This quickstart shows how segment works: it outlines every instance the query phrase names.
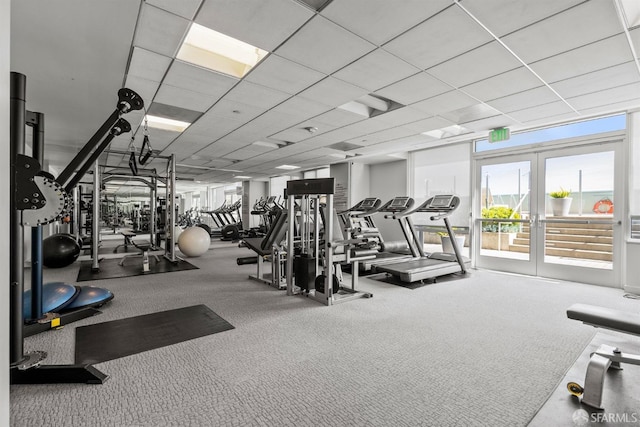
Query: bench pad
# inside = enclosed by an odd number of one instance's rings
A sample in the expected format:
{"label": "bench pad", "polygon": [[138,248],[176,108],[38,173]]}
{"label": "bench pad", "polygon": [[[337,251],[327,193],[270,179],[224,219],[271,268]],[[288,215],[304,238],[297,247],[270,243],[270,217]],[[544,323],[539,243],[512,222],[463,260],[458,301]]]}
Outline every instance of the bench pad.
{"label": "bench pad", "polygon": [[567,314],[568,318],[581,321],[592,326],[604,328],[635,335],[640,335],[640,314],[632,313],[602,307],[584,304],[574,304],[567,309]]}

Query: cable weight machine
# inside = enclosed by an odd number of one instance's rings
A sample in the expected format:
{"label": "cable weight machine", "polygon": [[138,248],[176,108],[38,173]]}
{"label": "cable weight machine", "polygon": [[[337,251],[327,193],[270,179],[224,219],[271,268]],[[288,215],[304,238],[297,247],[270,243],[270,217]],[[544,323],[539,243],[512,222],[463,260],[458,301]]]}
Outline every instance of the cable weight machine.
{"label": "cable weight machine", "polygon": [[[116,109],[57,178],[53,179],[43,171],[37,159],[25,155],[25,127],[27,123],[26,98],[26,75],[12,72],[10,82],[10,195],[10,239],[12,243],[10,253],[10,369],[11,384],[71,383],[103,383],[108,376],[90,365],[43,365],[47,353],[43,351],[24,352],[23,294],[24,290],[24,227],[43,225],[60,219],[70,211],[71,201],[69,194],[113,139],[118,135],[131,129],[129,123],[120,116],[143,108],[144,102],[133,90],[119,89]],[[62,315],[50,323],[47,328],[69,323]],[[32,298],[38,298],[43,293],[32,290]],[[38,308],[39,301],[31,305]],[[40,133],[40,129],[33,132]]]}

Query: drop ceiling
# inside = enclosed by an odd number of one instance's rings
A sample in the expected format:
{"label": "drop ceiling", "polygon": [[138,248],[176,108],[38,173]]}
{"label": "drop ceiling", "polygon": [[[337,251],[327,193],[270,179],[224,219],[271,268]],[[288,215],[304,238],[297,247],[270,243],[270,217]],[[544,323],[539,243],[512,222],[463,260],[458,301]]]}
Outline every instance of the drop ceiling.
{"label": "drop ceiling", "polygon": [[[59,172],[114,109],[117,90],[124,85],[140,93],[149,109],[187,112],[197,120],[183,133],[150,129],[153,150],[163,155],[176,154],[179,178],[212,183],[234,182],[237,174],[259,179],[283,173],[276,167],[285,163],[307,169],[351,159],[379,161],[381,156],[425,148],[433,145],[485,136],[492,127],[509,126],[512,130],[640,108],[640,71],[637,54],[640,44],[640,28],[627,29],[620,19],[614,0],[542,0],[534,1],[490,0],[407,0],[400,2],[369,0],[300,1],[294,0],[146,0],[28,2],[12,0],[11,69],[27,75],[27,109],[46,114],[46,159],[52,169]],[[174,59],[193,22],[271,52],[241,80]],[[369,94],[402,106],[374,117],[364,117],[339,107]],[[442,140],[424,133],[457,125],[464,127],[463,135]],[[134,127],[137,147],[141,146],[143,113],[137,112],[124,116]],[[101,163],[113,167],[127,167],[127,156],[111,152],[101,157]],[[111,150],[127,150],[132,134],[115,138]],[[153,161],[154,167],[162,168],[162,160]]]}

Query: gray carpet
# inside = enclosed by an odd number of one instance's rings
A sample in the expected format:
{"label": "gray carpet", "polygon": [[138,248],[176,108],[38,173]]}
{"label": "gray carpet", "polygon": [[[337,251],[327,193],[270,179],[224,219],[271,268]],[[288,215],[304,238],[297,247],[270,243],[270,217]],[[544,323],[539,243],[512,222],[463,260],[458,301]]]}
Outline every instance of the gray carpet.
{"label": "gray carpet", "polygon": [[[235,258],[250,252],[231,243],[216,243],[203,257],[189,259],[199,270],[101,281],[95,284],[111,290],[117,296],[98,316],[76,323],[80,326],[202,303],[233,324],[237,329],[96,365],[112,377],[103,385],[44,385],[11,387],[11,426],[63,425],[68,426],[351,426],[459,426],[463,425],[522,426],[528,423],[596,332],[565,317],[565,309],[575,301],[637,311],[638,302],[622,298],[621,290],[564,282],[557,282],[474,270],[468,279],[446,281],[412,290],[362,277],[360,288],[375,295],[329,308],[303,297],[287,297],[284,292],[246,279],[256,269],[255,265],[236,266]],[[73,361],[74,324],[63,329],[28,338],[25,345],[27,350],[47,350],[50,355],[49,363],[69,363]],[[45,270],[45,281],[76,279],[78,264],[62,270]]]}

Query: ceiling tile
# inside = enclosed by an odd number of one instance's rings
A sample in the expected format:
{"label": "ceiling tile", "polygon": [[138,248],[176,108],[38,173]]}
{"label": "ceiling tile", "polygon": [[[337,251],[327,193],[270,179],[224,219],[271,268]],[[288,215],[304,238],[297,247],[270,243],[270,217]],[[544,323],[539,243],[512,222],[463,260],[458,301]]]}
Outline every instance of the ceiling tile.
{"label": "ceiling tile", "polygon": [[634,62],[627,62],[629,63],[619,65],[557,82],[550,85],[564,98],[578,96],[587,92],[594,92],[628,84],[639,81],[640,76]]}
{"label": "ceiling tile", "polygon": [[208,117],[214,120],[231,120],[236,122],[245,123],[264,113],[266,109],[245,104],[231,100],[226,97],[217,102],[207,113],[207,117]]}
{"label": "ceiling tile", "polygon": [[164,104],[171,105],[191,110],[202,112],[206,111],[219,97],[209,95],[199,92],[195,92],[185,89],[172,86],[168,84],[163,84],[158,91],[154,100],[154,102],[159,102]]}
{"label": "ceiling tile", "polygon": [[298,96],[318,102],[333,107],[337,107],[347,102],[358,98],[370,92],[362,87],[355,86],[332,77],[328,77],[301,92]]}
{"label": "ceiling tile", "polygon": [[463,5],[468,10],[495,34],[501,36],[529,25],[544,18],[551,16],[566,9],[584,1],[585,0],[536,0],[535,2],[521,1],[487,0],[464,0]]}
{"label": "ceiling tile", "polygon": [[269,136],[273,139],[279,141],[286,141],[288,142],[297,143],[306,139],[313,137],[313,134],[301,127],[295,126],[297,127],[290,128]]}
{"label": "ceiling tile", "polygon": [[492,40],[491,36],[457,6],[452,6],[410,30],[384,45],[384,49],[412,64],[422,69],[426,69],[479,46]]}
{"label": "ceiling tile", "polygon": [[499,115],[501,113],[493,108],[485,104],[477,104],[441,114],[441,116],[457,124],[462,124],[473,121]]}
{"label": "ceiling tile", "polygon": [[166,56],[157,54],[153,52],[138,47],[134,47],[127,74],[158,82],[161,82],[168,68],[171,63],[172,59]]}
{"label": "ceiling tile", "polygon": [[462,125],[466,128],[475,131],[486,131],[497,128],[503,127],[507,127],[512,125],[517,124],[516,120],[507,116],[503,115],[494,116],[466,122]]}
{"label": "ceiling tile", "polygon": [[521,67],[521,63],[501,45],[497,41],[493,41],[464,54],[447,61],[429,69],[428,73],[437,78],[455,87],[461,87],[496,75],[516,68]]}
{"label": "ceiling tile", "polygon": [[245,80],[251,82],[291,94],[295,94],[308,87],[325,77],[324,74],[278,56],[274,54],[271,54],[255,67],[245,78]]}
{"label": "ceiling tile", "polygon": [[451,86],[435,78],[424,72],[419,73],[387,86],[375,92],[375,94],[379,95],[405,105],[408,105],[452,90]]}
{"label": "ceiling tile", "polygon": [[397,127],[388,129],[377,132],[373,134],[368,135],[349,140],[346,142],[357,144],[364,146],[368,146],[382,142],[396,139],[416,134],[417,132],[407,128],[403,127]]}
{"label": "ceiling tile", "polygon": [[546,82],[553,82],[577,76],[601,69],[627,62],[633,59],[627,40],[624,34],[608,38],[540,61],[530,65],[532,69],[542,77]]}
{"label": "ceiling tile", "polygon": [[479,102],[459,91],[454,90],[413,104],[410,106],[417,110],[427,113],[427,115],[436,115],[441,113],[455,110],[476,104]]}
{"label": "ceiling tile", "polygon": [[173,58],[178,49],[189,24],[189,21],[185,19],[161,9],[143,3],[142,10],[139,20],[137,30],[134,39],[134,45],[157,53],[166,56]]}
{"label": "ceiling tile", "polygon": [[483,101],[499,98],[510,95],[540,86],[542,83],[534,74],[525,67],[518,68],[469,85],[462,88],[466,93]]}
{"label": "ceiling tile", "polygon": [[244,105],[248,105],[264,109],[269,109],[290,97],[291,96],[287,93],[249,82],[243,80],[238,84],[225,96],[225,100],[238,102]]}
{"label": "ceiling tile", "polygon": [[321,123],[326,124],[337,127],[340,127],[363,120],[365,119],[357,114],[341,109],[335,109],[316,116],[312,119]]}
{"label": "ceiling tile", "polygon": [[350,63],[374,49],[374,45],[326,19],[321,16],[317,15],[277,50],[277,54],[290,60],[327,74],[331,73]]}
{"label": "ceiling tile", "polygon": [[333,1],[320,13],[334,22],[369,41],[379,46],[438,12],[451,4],[450,0],[430,0],[426,2],[422,0],[403,0],[400,8],[396,2],[385,0],[351,0],[347,1]]}
{"label": "ceiling tile", "polygon": [[200,5],[203,0],[182,0],[177,2],[174,0],[144,0],[148,3],[155,6],[190,20],[193,18]]}
{"label": "ceiling tile", "polygon": [[525,123],[547,118],[550,118],[562,114],[573,113],[573,110],[562,101],[556,101],[554,102],[512,112],[508,115],[519,121]]}
{"label": "ceiling tile", "polygon": [[241,148],[225,155],[225,159],[238,160],[245,160],[267,152],[275,149],[273,148],[259,146],[251,144],[251,145]]}
{"label": "ceiling tile", "polygon": [[237,83],[237,79],[207,70],[199,67],[193,66],[181,61],[175,60],[171,66],[167,74],[163,83],[193,91],[194,92],[199,92],[217,97],[221,96]]}
{"label": "ceiling tile", "polygon": [[580,111],[581,110],[610,104],[614,102],[621,102],[631,100],[636,100],[640,106],[640,82],[636,82],[634,83],[609,89],[575,97],[568,99],[568,102]]}
{"label": "ceiling tile", "polygon": [[413,129],[416,133],[420,133],[443,128],[451,126],[455,123],[443,118],[438,116],[434,116],[404,125],[405,128]]}
{"label": "ceiling tile", "polygon": [[521,59],[528,63],[552,56],[596,41],[617,34],[621,32],[621,27],[615,11],[614,2],[604,1],[589,1],[508,35],[502,39],[508,47],[512,49]]}
{"label": "ceiling tile", "polygon": [[348,82],[366,89],[372,92],[383,87],[415,74],[420,70],[400,59],[381,49],[377,49],[349,65],[334,73],[333,76],[344,81]]}
{"label": "ceiling tile", "polygon": [[378,122],[385,123],[392,126],[398,126],[423,119],[427,116],[424,112],[410,107],[402,107],[376,116],[370,119],[371,122]]}
{"label": "ceiling tile", "polygon": [[540,86],[540,87],[504,97],[489,101],[486,103],[498,110],[504,112],[509,112],[531,107],[550,103],[558,100],[558,97],[550,89],[545,86]]}
{"label": "ceiling tile", "polygon": [[243,125],[243,121],[229,119],[221,120],[213,115],[205,114],[188,128],[190,132],[195,135],[207,136],[211,138],[212,142],[223,136],[229,133],[235,129]]}
{"label": "ceiling tile", "polygon": [[240,1],[232,0],[206,0],[197,15],[195,22],[209,28],[271,52],[284,41],[309,19],[314,15],[313,11],[291,0],[244,0]]}
{"label": "ceiling tile", "polygon": [[273,108],[273,111],[284,113],[296,117],[300,118],[299,122],[323,113],[331,109],[330,107],[304,98],[297,97],[293,97]]}
{"label": "ceiling tile", "polygon": [[132,75],[128,75],[126,79],[125,86],[130,89],[134,90],[143,100],[146,105],[150,105],[159,87],[160,83]]}

